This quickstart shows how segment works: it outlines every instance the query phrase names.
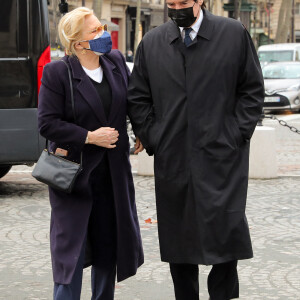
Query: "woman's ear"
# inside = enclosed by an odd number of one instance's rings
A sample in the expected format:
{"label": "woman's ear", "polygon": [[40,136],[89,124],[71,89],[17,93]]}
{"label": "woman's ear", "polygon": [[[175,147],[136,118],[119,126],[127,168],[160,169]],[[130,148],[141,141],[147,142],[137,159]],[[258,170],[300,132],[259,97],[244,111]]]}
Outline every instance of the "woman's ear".
{"label": "woman's ear", "polygon": [[81,42],[76,42],[74,46],[76,50],[82,50],[84,47],[79,43]]}

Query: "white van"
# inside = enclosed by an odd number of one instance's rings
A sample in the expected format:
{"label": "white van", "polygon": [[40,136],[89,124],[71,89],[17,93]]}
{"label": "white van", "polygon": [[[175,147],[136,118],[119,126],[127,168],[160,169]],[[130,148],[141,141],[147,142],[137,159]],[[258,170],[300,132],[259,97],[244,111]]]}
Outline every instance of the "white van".
{"label": "white van", "polygon": [[283,43],[281,44],[273,44],[260,46],[258,49],[258,56],[262,67],[267,64],[271,62],[292,61],[300,61],[300,43]]}

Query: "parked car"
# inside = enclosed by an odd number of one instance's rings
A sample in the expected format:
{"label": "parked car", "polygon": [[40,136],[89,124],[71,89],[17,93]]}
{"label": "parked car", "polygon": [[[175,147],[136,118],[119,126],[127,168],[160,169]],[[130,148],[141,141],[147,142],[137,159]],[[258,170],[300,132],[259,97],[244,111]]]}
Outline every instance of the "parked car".
{"label": "parked car", "polygon": [[2,0],[0,12],[0,142],[0,178],[4,176],[10,169],[12,165],[25,164],[32,164],[37,161],[43,148],[45,143],[38,133],[37,118],[38,92],[40,86],[43,69],[46,63],[50,62],[50,43],[48,17],[47,0]]}
{"label": "parked car", "polygon": [[292,61],[300,61],[300,43],[284,43],[280,44],[273,44],[260,46],[258,49],[258,56],[262,67],[271,62]]}
{"label": "parked car", "polygon": [[272,63],[267,65],[262,69],[264,80],[265,85],[265,89],[264,110],[283,110],[300,111],[300,62],[280,62],[278,63]]}

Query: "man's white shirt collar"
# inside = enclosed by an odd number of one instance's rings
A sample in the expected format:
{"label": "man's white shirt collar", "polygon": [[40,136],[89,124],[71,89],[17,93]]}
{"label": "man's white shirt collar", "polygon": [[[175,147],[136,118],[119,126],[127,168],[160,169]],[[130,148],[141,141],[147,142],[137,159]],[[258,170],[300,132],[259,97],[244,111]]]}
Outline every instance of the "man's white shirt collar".
{"label": "man's white shirt collar", "polygon": [[[203,20],[203,13],[202,9],[200,9],[200,13],[199,17],[195,23],[191,26],[192,30],[190,33],[190,36],[193,41],[196,36],[200,28],[201,24]],[[184,27],[179,27],[181,34],[183,40],[185,35],[184,28]]]}

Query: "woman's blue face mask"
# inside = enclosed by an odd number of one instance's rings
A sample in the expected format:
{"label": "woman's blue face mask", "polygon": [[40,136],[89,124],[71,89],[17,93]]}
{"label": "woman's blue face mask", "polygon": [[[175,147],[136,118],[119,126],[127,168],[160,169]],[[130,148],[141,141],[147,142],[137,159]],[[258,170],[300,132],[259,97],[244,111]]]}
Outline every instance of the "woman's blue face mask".
{"label": "woman's blue face mask", "polygon": [[91,48],[84,48],[82,49],[94,51],[95,54],[100,55],[110,52],[112,48],[112,44],[111,35],[106,31],[104,31],[103,34],[97,34],[93,40],[85,40],[80,42],[82,42],[86,41],[89,42],[89,47]]}

